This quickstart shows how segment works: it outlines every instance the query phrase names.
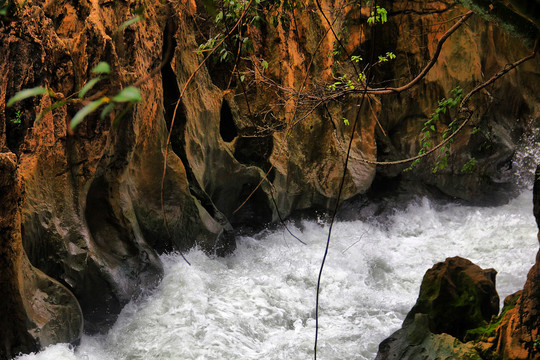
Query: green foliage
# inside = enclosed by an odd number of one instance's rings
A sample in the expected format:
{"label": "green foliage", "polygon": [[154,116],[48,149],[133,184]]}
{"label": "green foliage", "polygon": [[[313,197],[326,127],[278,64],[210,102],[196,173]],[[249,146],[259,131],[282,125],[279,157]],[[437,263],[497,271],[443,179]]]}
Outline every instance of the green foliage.
{"label": "green foliage", "polygon": [[[115,119],[113,125],[117,124],[119,120],[133,104],[142,100],[140,92],[135,86],[128,86],[113,96],[111,97],[101,96],[96,100],[91,101],[76,113],[71,120],[69,126],[72,131],[83,121],[85,117],[99,109],[102,105],[107,104],[100,114],[100,118],[103,119],[107,116],[120,104],[127,104],[123,111]],[[79,100],[84,100],[89,91],[99,82],[106,79],[111,70],[109,64],[105,62],[101,62],[90,71],[100,75],[91,79],[76,93],[67,98],[55,102],[37,115],[36,121],[39,121],[46,113],[50,112],[59,107],[76,102],[71,98],[77,93]],[[43,87],[36,87],[29,89],[25,89],[18,92],[8,101],[7,106],[10,107],[16,103],[28,98],[40,95],[48,94],[53,97],[53,92]],[[17,124],[21,124],[21,112],[17,111],[16,118],[11,121]]]}
{"label": "green foliage", "polygon": [[103,78],[99,77],[97,77],[90,80],[83,86],[79,92],[79,98],[84,98],[88,91],[89,91]]}
{"label": "green foliage", "polygon": [[100,99],[92,102],[83,107],[82,109],[77,112],[70,122],[70,129],[73,130],[83,121],[86,116],[90,114],[96,110],[104,103],[105,103],[105,98],[100,98]]}
{"label": "green foliage", "polygon": [[99,62],[91,71],[92,73],[103,74],[109,74],[111,70],[109,64],[105,62]]}
{"label": "green foliage", "polygon": [[48,90],[43,87],[40,86],[28,89],[24,89],[18,92],[12,97],[9,99],[6,105],[7,107],[11,107],[12,106],[17,102],[21,101],[28,98],[48,93]]}
{"label": "green foliage", "polygon": [[77,112],[70,122],[70,129],[73,131],[84,119],[84,118],[97,110],[104,104],[109,104],[100,112],[100,118],[103,119],[113,111],[117,104],[124,103],[128,103],[128,105],[113,122],[113,126],[117,124],[120,118],[124,116],[127,111],[133,104],[142,100],[140,92],[136,87],[128,86],[111,98],[103,96],[98,99],[91,102]]}
{"label": "green foliage", "polygon": [[461,170],[461,173],[469,173],[469,174],[473,172],[475,167],[476,167],[476,159],[474,158],[470,158],[463,166]]}
{"label": "green foliage", "polygon": [[[440,122],[442,116],[458,105],[462,99],[462,90],[459,86],[450,91],[453,97],[447,99],[443,99],[438,102],[438,106],[434,113],[432,113],[429,120],[425,122],[422,131],[422,136],[420,141],[421,147],[417,155],[423,155],[431,148],[432,144],[431,142],[432,134],[437,132],[437,126]],[[436,173],[440,170],[444,169],[447,165],[447,159],[450,154],[450,144],[454,142],[451,138],[446,144],[441,147],[437,155],[435,165],[432,169],[432,173]],[[457,119],[453,119],[442,133],[442,140],[444,141],[456,131],[459,125]],[[419,164],[420,159],[415,159],[405,171],[409,171]]]}
{"label": "green foliage", "polygon": [[146,4],[141,6],[133,10],[131,10],[131,14],[135,16],[129,19],[122,23],[114,33],[115,34],[122,32],[124,30],[130,26],[139,22],[145,19]]}
{"label": "green foliage", "polygon": [[378,63],[386,62],[390,60],[392,60],[396,58],[396,55],[392,52],[388,52],[383,56],[378,56]]}
{"label": "green foliage", "polygon": [[348,119],[344,117],[342,118],[344,119],[342,119],[345,125],[348,126],[350,125],[350,123]]}
{"label": "green foliage", "polygon": [[125,88],[115,96],[112,99],[112,101],[120,103],[131,102],[140,102],[142,99],[141,95],[138,89],[132,86],[130,86]]}
{"label": "green foliage", "polygon": [[373,11],[372,10],[371,15],[372,16],[368,17],[367,22],[370,26],[374,26],[378,23],[383,24],[387,22],[387,10],[377,5]]}
{"label": "green foliage", "polygon": [[140,16],[136,16],[128,20],[121,24],[119,28],[116,31],[116,32],[120,32],[131,25],[140,21],[141,21],[142,18]]}
{"label": "green foliage", "polygon": [[15,0],[0,0],[0,20],[4,19],[2,18],[7,18],[7,19],[15,17],[20,16],[21,12],[21,11],[26,5],[28,0],[24,0],[24,1],[20,3]]}
{"label": "green foliage", "polygon": [[347,75],[344,75],[337,78],[337,81],[330,85],[328,85],[329,90],[334,91],[335,91],[339,88],[342,88],[348,90],[354,90],[357,84],[353,81],[349,79]]}
{"label": "green foliage", "polygon": [[19,125],[22,123],[22,112],[19,110],[17,110],[15,114],[15,118],[10,119],[10,121],[12,124]]}
{"label": "green foliage", "polygon": [[[212,50],[225,39],[223,43],[222,48],[219,52],[214,53],[213,62],[232,62],[236,60],[236,55],[244,56],[252,52],[254,48],[251,40],[249,36],[249,27],[252,26],[259,28],[264,24],[269,24],[275,27],[281,26],[288,31],[291,21],[287,13],[303,7],[303,2],[294,0],[254,0],[252,5],[245,14],[242,23],[230,37],[226,39],[229,32],[239,20],[242,15],[246,11],[249,0],[205,0],[203,3],[207,11],[213,18],[213,25],[216,34],[208,39],[198,47],[197,54],[201,55]],[[269,23],[266,19],[270,19]]]}

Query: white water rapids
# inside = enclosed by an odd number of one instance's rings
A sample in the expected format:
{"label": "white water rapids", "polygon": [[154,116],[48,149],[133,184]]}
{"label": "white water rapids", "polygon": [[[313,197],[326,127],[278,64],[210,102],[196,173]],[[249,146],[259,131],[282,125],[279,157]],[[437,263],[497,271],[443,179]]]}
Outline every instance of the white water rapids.
{"label": "white water rapids", "polygon": [[[84,336],[81,345],[74,350],[65,344],[54,345],[37,354],[21,356],[19,360],[39,359],[48,360],[223,359],[309,359],[313,357],[315,291],[317,277],[329,225],[312,222],[302,222],[301,229],[292,225],[290,230],[308,244],[302,245],[282,230],[264,232],[252,237],[239,238],[237,250],[229,257],[212,259],[195,249],[186,254],[193,266],[188,266],[177,254],[162,256],[166,275],[158,288],[150,295],[125,307],[113,328],[105,336]],[[532,191],[526,191],[507,205],[496,207],[470,207],[452,204],[435,207],[428,199],[421,199],[396,212],[383,223],[356,221],[336,223],[323,276],[320,307],[319,358],[336,360],[355,359],[374,359],[379,343],[400,327],[403,319],[416,300],[422,278],[426,270],[448,257],[462,256],[485,268],[493,267],[498,271],[497,288],[501,299],[521,288],[538,250],[537,229],[532,212]]]}

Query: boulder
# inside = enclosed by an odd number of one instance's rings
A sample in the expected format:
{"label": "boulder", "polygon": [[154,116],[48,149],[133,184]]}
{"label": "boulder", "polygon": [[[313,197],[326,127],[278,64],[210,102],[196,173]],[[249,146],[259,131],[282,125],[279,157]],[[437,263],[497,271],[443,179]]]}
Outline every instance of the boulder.
{"label": "boulder", "polygon": [[380,344],[376,360],[399,359],[457,359],[481,359],[480,354],[472,344],[462,342],[467,330],[486,325],[493,315],[497,315],[499,308],[499,298],[495,290],[495,280],[496,272],[492,269],[484,270],[468,260],[458,257],[454,257],[437,264],[427,271],[423,279],[418,300],[405,319],[401,328]]}
{"label": "boulder", "polygon": [[425,314],[417,313],[414,318],[408,325],[397,331],[379,345],[379,350],[375,360],[436,360],[440,359],[453,360],[482,360],[477,350],[470,344],[463,343],[451,335],[445,334],[433,334],[430,330],[430,322],[429,315]]}
{"label": "boulder", "polygon": [[462,340],[467,330],[478,327],[490,321],[492,316],[497,315],[499,311],[499,297],[496,291],[495,284],[496,271],[492,269],[482,269],[468,260],[458,257],[453,257],[435,265],[425,273],[421,286],[419,296],[416,303],[407,316],[404,322],[404,327],[413,321],[415,314],[420,313],[428,315],[430,331],[436,334],[446,333]]}

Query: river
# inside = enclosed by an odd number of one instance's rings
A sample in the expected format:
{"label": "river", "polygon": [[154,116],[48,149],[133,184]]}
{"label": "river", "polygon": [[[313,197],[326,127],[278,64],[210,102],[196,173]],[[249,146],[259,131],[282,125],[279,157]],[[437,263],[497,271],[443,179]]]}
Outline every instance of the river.
{"label": "river", "polygon": [[[143,298],[126,306],[112,329],[103,336],[84,336],[76,350],[65,344],[54,345],[37,354],[21,356],[19,360],[50,360],[221,359],[310,359],[313,355],[315,289],[317,276],[329,226],[322,221],[306,221],[290,225],[291,231],[299,236],[307,245],[302,245],[282,229],[264,231],[254,236],[239,237],[236,252],[225,258],[210,258],[197,248],[186,254],[193,266],[188,266],[178,254],[162,255],[166,275],[158,288]],[[493,267],[498,271],[497,288],[501,299],[521,288],[538,250],[537,229],[532,212],[532,192],[527,190],[508,204],[497,207],[473,207],[454,204],[436,205],[426,198],[420,198],[395,211],[383,221],[344,221],[336,223],[323,277],[320,308],[319,357],[323,359],[374,359],[379,343],[397,329],[416,300],[423,275],[433,264],[453,256],[462,256],[485,268]]]}

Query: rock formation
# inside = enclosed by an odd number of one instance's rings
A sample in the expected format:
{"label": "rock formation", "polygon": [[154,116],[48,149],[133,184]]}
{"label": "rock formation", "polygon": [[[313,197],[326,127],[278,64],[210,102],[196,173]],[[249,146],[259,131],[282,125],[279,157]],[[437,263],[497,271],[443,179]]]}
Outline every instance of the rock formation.
{"label": "rock formation", "polygon": [[454,257],[436,265],[427,271],[423,279],[418,300],[405,319],[403,327],[380,344],[376,360],[393,359],[435,359],[444,356],[454,359],[481,359],[474,347],[470,344],[462,344],[467,330],[487,324],[499,309],[499,298],[495,289],[495,277],[496,273],[493,269],[483,270],[468,260],[458,257]]}
{"label": "rock formation", "polygon": [[478,327],[484,323],[490,321],[492,316],[497,315],[499,311],[499,297],[495,288],[496,271],[492,269],[483,270],[468,260],[459,257],[449,258],[444,262],[437,264],[427,271],[423,279],[418,300],[405,319],[404,326],[408,325],[414,318],[417,313],[428,315],[430,331],[436,334],[446,333],[459,339],[463,339],[467,330]]}
{"label": "rock formation", "polygon": [[82,334],[83,320],[81,309],[74,295],[64,286],[31,265],[23,249],[21,233],[21,211],[20,207],[24,192],[20,179],[17,175],[16,155],[12,153],[0,153],[0,264],[2,271],[0,286],[3,294],[0,298],[0,306],[2,313],[0,320],[0,359],[6,359],[21,352],[25,353],[38,350],[42,347],[59,342],[76,342]]}

